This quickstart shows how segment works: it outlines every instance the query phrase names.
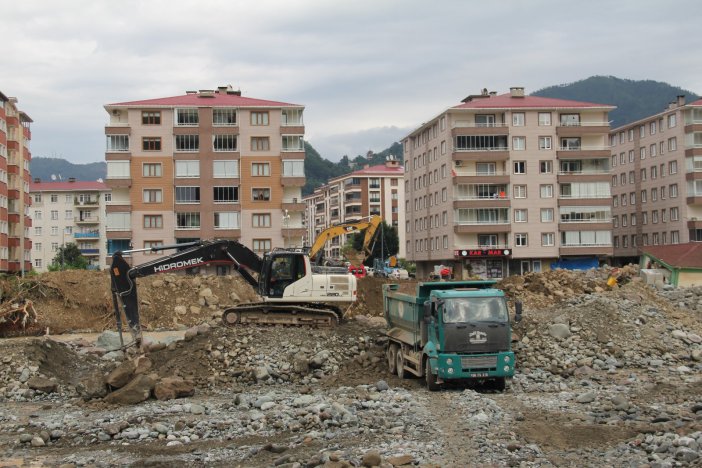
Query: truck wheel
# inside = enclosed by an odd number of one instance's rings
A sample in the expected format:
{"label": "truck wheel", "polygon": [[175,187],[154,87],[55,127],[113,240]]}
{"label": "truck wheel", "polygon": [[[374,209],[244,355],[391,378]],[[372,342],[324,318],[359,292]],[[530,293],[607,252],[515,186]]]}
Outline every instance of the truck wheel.
{"label": "truck wheel", "polygon": [[396,355],[396,371],[399,378],[403,379],[407,377],[407,374],[404,367],[404,359],[401,347],[397,352]]}
{"label": "truck wheel", "polygon": [[506,378],[504,377],[494,378],[494,389],[497,391],[504,392],[506,387]]}
{"label": "truck wheel", "polygon": [[390,344],[386,352],[387,356],[388,366],[389,371],[391,374],[395,374],[397,369],[396,365],[397,365],[396,358],[397,360],[397,346],[394,344]]}
{"label": "truck wheel", "polygon": [[240,316],[238,312],[234,309],[229,309],[224,312],[222,319],[225,326],[231,326],[236,324],[240,321]]}
{"label": "truck wheel", "polygon": [[425,366],[424,366],[426,386],[429,391],[436,391],[440,389],[440,385],[437,382],[437,376],[432,371],[430,359],[427,357],[425,360]]}

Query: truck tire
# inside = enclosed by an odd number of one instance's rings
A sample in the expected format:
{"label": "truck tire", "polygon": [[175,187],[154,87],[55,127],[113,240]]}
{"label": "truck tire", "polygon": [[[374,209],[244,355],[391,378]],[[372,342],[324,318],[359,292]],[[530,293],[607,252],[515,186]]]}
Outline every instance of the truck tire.
{"label": "truck tire", "polygon": [[493,382],[494,388],[497,391],[504,392],[506,387],[506,378],[504,377],[497,377],[499,378],[495,378]]}
{"label": "truck tire", "polygon": [[396,356],[396,370],[398,377],[402,379],[407,378],[407,372],[405,371],[404,364],[404,358],[403,353],[401,348],[400,347],[397,351]]}
{"label": "truck tire", "polygon": [[437,376],[432,371],[430,359],[426,356],[425,361],[424,369],[425,375],[425,379],[428,391],[436,391],[440,389],[440,385],[437,382]]}
{"label": "truck tire", "polygon": [[395,374],[397,370],[397,348],[398,348],[396,344],[390,344],[386,352],[387,357],[388,367],[390,374]]}

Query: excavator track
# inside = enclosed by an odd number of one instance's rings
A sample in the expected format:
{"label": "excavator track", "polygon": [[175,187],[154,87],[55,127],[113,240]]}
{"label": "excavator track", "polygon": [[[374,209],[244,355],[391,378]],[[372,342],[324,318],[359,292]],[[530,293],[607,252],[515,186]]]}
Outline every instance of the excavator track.
{"label": "excavator track", "polygon": [[334,306],[311,304],[307,305],[278,303],[245,303],[225,309],[222,319],[226,326],[232,326],[244,324],[305,326],[312,327],[334,327],[338,325],[342,315],[340,310]]}

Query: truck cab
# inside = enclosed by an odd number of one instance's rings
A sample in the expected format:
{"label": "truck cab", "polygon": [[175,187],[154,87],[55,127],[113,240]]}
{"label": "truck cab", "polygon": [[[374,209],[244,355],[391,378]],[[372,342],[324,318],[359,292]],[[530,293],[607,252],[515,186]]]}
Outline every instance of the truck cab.
{"label": "truck cab", "polygon": [[[494,281],[462,281],[458,282],[436,282],[420,283],[417,287],[417,294],[413,296],[397,292],[397,285],[384,285],[385,316],[388,326],[388,343],[387,356],[390,370],[403,377],[407,373],[425,377],[428,387],[433,390],[448,381],[492,381],[496,389],[503,390],[507,380],[513,376],[515,361],[511,346],[511,324],[504,292],[493,287]],[[521,319],[521,305],[518,305],[516,321]]]}

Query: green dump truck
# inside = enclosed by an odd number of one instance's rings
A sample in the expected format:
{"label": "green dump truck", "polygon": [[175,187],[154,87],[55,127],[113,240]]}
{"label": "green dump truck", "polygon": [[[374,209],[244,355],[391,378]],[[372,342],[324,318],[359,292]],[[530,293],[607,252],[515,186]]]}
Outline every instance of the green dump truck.
{"label": "green dump truck", "polygon": [[[511,349],[511,330],[509,314],[504,292],[494,288],[495,281],[458,281],[454,282],[427,282],[416,284],[416,295],[400,293],[398,284],[383,285],[384,313],[388,328],[388,342],[386,352],[390,372],[395,373],[402,379],[410,374],[425,378],[428,389],[433,391],[439,389],[444,382],[477,381],[492,382],[494,388],[501,391],[505,389],[507,379],[514,375],[515,357]],[[516,302],[515,322],[521,320],[522,303]]]}

